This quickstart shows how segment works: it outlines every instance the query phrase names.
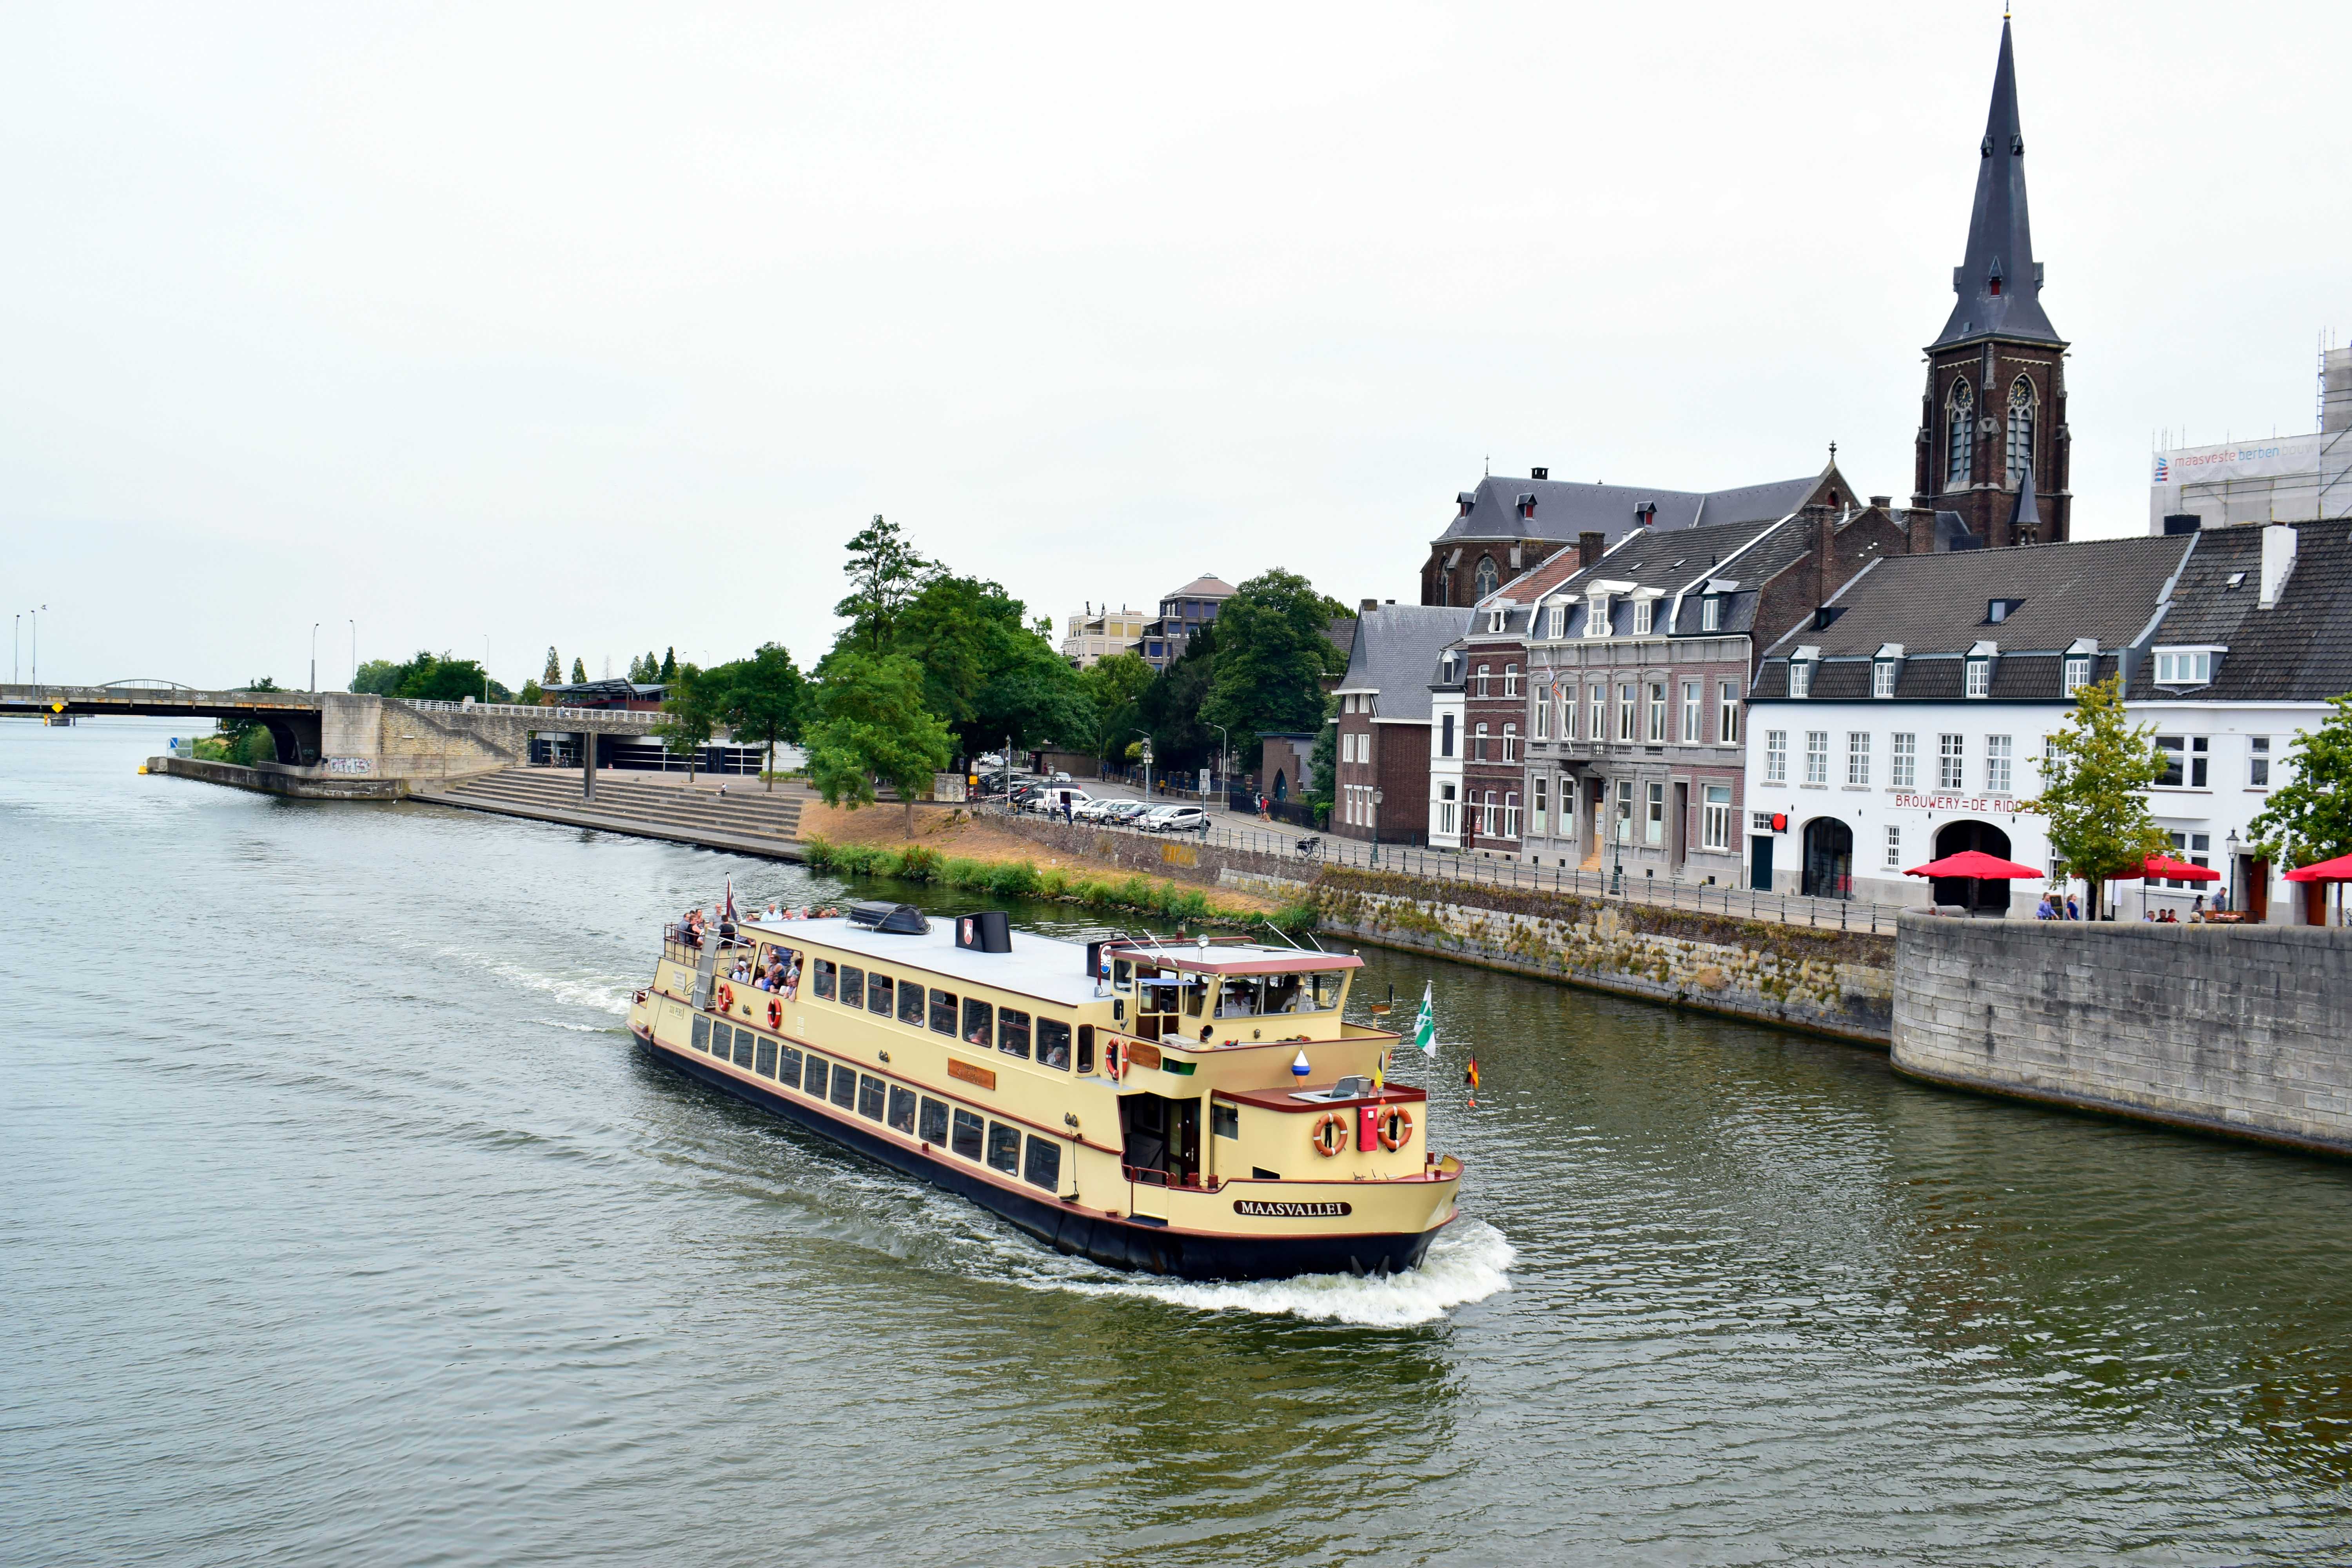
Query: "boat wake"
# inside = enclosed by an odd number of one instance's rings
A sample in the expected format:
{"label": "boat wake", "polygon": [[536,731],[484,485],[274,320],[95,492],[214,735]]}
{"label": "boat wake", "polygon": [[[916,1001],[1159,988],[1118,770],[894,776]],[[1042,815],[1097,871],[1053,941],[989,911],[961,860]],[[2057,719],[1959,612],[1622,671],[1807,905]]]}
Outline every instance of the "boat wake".
{"label": "boat wake", "polygon": [[1078,1278],[1037,1278],[1024,1282],[1039,1289],[1065,1289],[1088,1295],[1137,1296],[1197,1310],[1242,1312],[1378,1327],[1400,1327],[1436,1321],[1454,1308],[1484,1300],[1513,1288],[1507,1271],[1517,1254],[1501,1232],[1483,1221],[1465,1220],[1437,1237],[1419,1268],[1382,1278],[1345,1275],[1309,1275],[1277,1280],[1202,1284],[1151,1276],[1108,1273]]}

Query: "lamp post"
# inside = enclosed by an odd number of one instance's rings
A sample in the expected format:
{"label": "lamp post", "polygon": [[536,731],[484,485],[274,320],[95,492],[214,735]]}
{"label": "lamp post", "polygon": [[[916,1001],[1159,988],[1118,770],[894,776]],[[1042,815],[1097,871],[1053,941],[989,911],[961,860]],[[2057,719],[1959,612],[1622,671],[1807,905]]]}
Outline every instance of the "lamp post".
{"label": "lamp post", "polygon": [[1630,825],[1630,813],[1621,811],[1612,823],[1611,835],[1612,854],[1612,894],[1622,894],[1622,852],[1627,828]]}
{"label": "lamp post", "polygon": [[49,607],[44,604],[26,613],[30,623],[31,639],[31,667],[32,683],[37,689],[39,685],[37,658],[37,615]]}
{"label": "lamp post", "polygon": [[[1225,726],[1213,724],[1205,726],[1217,730],[1221,737],[1221,744],[1217,759],[1218,766],[1213,773],[1213,783],[1228,773],[1226,754],[1230,748],[1229,733]],[[1208,803],[1204,800],[1203,804],[1204,813]]]}
{"label": "lamp post", "polygon": [[490,634],[485,634],[485,655],[482,666],[484,679],[482,701],[487,704],[489,699],[489,677],[488,669],[490,655]]}
{"label": "lamp post", "polygon": [[1371,792],[1372,813],[1370,864],[1377,866],[1378,862],[1379,827],[1380,809],[1384,798],[1384,791],[1376,785]]}
{"label": "lamp post", "polygon": [[2230,908],[2233,913],[2241,909],[2238,889],[2238,848],[2240,840],[2233,826],[2226,836],[2225,844],[2229,863],[2229,899]]}
{"label": "lamp post", "polygon": [[355,618],[350,618],[352,658],[352,688],[355,691],[357,665],[356,655],[356,626]]}
{"label": "lamp post", "polygon": [[317,642],[319,631],[322,623],[313,623],[310,656],[310,679],[308,689],[315,695],[316,689],[316,679]]}
{"label": "lamp post", "polygon": [[1148,732],[1139,729],[1131,729],[1130,733],[1143,735],[1142,760],[1144,772],[1143,784],[1143,795],[1148,804],[1150,794],[1150,774],[1154,759],[1151,735]]}

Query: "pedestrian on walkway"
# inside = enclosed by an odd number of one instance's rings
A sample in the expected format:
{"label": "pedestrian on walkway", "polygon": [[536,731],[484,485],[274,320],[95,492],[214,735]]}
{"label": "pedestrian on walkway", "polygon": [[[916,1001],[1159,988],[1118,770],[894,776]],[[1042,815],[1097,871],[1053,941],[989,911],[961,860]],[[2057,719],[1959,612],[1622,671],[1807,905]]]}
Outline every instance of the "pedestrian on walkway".
{"label": "pedestrian on walkway", "polygon": [[2069,891],[2064,901],[2064,919],[2068,921],[2079,921],[2082,918],[2075,895]]}

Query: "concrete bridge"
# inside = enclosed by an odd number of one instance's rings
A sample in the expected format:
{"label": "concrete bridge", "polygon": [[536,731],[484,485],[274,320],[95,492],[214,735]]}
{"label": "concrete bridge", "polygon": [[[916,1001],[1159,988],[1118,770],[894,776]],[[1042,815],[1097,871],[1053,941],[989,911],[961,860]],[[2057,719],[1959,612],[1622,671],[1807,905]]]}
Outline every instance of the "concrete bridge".
{"label": "concrete bridge", "polygon": [[256,782],[220,774],[225,763],[170,769],[223,782],[245,783],[277,793],[348,797],[397,795],[413,784],[449,781],[524,763],[532,735],[570,735],[586,763],[583,793],[593,797],[597,749],[593,737],[649,734],[661,715],[646,711],[403,700],[340,692],[207,690],[142,679],[90,686],[0,686],[0,715],[80,716],[100,714],[215,719],[264,725],[276,742],[277,763],[256,769]]}

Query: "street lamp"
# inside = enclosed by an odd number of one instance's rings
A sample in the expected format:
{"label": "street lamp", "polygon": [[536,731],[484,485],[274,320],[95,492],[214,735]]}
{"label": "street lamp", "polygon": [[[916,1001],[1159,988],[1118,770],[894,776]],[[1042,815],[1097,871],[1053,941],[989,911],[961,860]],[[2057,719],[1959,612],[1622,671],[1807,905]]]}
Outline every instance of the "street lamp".
{"label": "street lamp", "polygon": [[316,682],[317,637],[322,623],[314,623],[312,633],[310,681],[308,689],[314,694],[317,690]]}
{"label": "street lamp", "polygon": [[26,613],[31,624],[31,670],[33,686],[38,688],[37,641],[37,615],[49,608],[44,604]]}
{"label": "street lamp", "polygon": [[1148,731],[1139,729],[1131,729],[1129,732],[1143,736],[1142,759],[1144,771],[1143,794],[1148,804],[1150,793],[1150,774],[1154,759],[1151,735]]}
{"label": "street lamp", "polygon": [[352,689],[356,689],[356,626],[355,618],[350,618],[352,654]]}
{"label": "street lamp", "polygon": [[489,677],[488,668],[490,657],[490,634],[485,634],[485,656],[482,664],[484,681],[482,701],[487,704],[489,699]]}
{"label": "street lamp", "polygon": [[1384,798],[1384,791],[1377,785],[1372,790],[1371,798],[1372,811],[1370,863],[1375,866],[1378,862],[1378,840],[1380,808]]}
{"label": "street lamp", "polygon": [[[1227,766],[1230,745],[1229,733],[1226,727],[1212,723],[1205,726],[1217,730],[1221,737],[1221,745],[1217,759],[1218,765],[1213,773],[1213,782],[1230,772]],[[1207,804],[1204,799],[1204,812]]]}
{"label": "street lamp", "polygon": [[2226,836],[2225,846],[2228,854],[2229,874],[2229,898],[2231,910],[2237,912],[2242,907],[2239,900],[2238,884],[2238,848],[2240,840],[2233,826]]}
{"label": "street lamp", "polygon": [[1618,805],[1619,809],[1612,826],[1612,894],[1622,894],[1622,850],[1630,825],[1630,804],[1621,795]]}

